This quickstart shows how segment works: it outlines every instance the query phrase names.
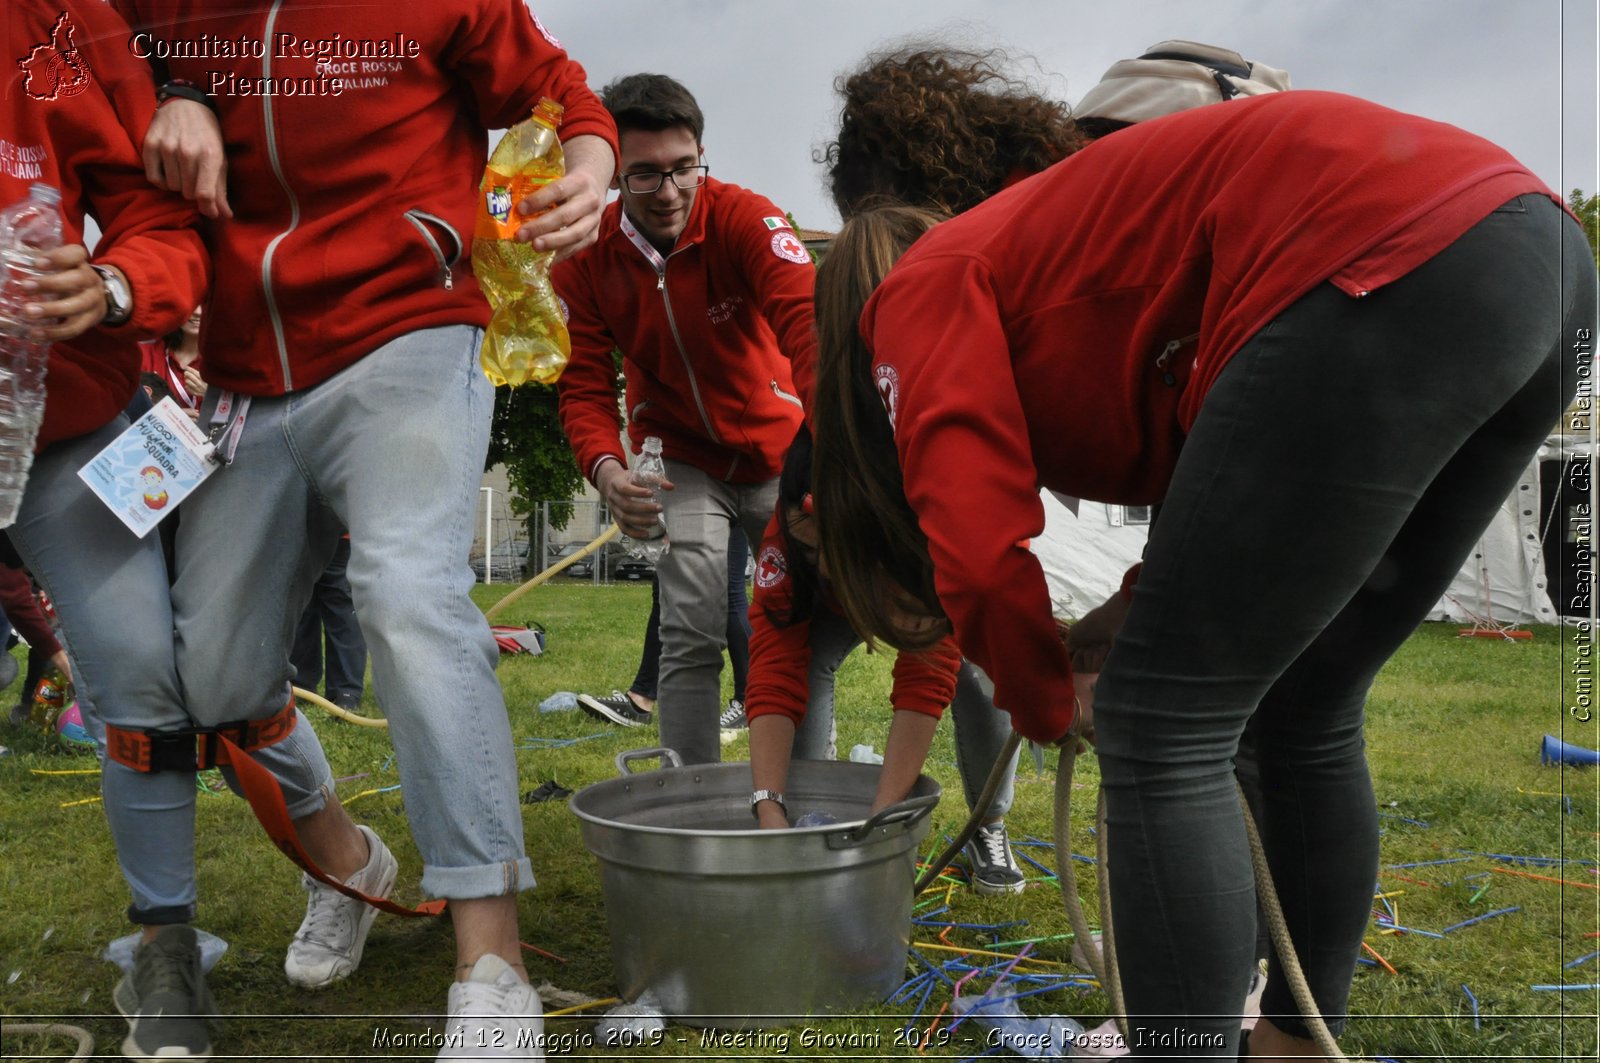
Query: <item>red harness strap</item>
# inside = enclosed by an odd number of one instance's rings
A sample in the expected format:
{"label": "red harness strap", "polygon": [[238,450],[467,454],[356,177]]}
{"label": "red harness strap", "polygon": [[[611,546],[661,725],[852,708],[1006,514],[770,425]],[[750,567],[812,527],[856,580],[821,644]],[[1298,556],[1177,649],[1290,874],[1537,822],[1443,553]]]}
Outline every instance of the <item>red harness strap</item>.
{"label": "red harness strap", "polygon": [[278,849],[313,878],[341,893],[392,914],[410,917],[442,915],[447,901],[431,900],[412,908],[369,895],[337,880],[320,869],[301,845],[277,779],[248,754],[253,751],[270,746],[286,738],[296,726],[295,702],[291,699],[283,710],[266,719],[225,724],[215,728],[186,728],[154,732],[130,731],[110,724],[106,725],[106,755],[137,772],[195,771],[221,765],[231,767],[256,817]]}

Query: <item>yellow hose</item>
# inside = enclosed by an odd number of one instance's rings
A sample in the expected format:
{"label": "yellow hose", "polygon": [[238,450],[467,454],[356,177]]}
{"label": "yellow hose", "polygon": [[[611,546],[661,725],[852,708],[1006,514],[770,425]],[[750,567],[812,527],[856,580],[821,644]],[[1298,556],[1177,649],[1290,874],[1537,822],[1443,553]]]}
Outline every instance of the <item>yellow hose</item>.
{"label": "yellow hose", "polygon": [[496,615],[523,595],[579,560],[592,554],[606,543],[620,535],[620,527],[613,522],[604,532],[593,540],[582,550],[565,558],[533,577],[489,608],[486,612],[486,618],[492,620]]}
{"label": "yellow hose", "polygon": [[[563,559],[532,578],[506,596],[486,611],[485,618],[491,621],[497,613],[529,591],[583,558],[590,555],[621,533],[617,524],[613,523],[582,550]],[[335,717],[359,726],[382,729],[389,726],[387,718],[362,716],[336,705],[313,692],[294,686],[291,691],[296,698],[316,705]]]}
{"label": "yellow hose", "polygon": [[316,693],[297,687],[292,687],[292,694],[296,699],[312,703],[338,718],[357,725],[372,728],[388,728],[388,720],[380,717],[368,717],[359,715],[332,703]]}

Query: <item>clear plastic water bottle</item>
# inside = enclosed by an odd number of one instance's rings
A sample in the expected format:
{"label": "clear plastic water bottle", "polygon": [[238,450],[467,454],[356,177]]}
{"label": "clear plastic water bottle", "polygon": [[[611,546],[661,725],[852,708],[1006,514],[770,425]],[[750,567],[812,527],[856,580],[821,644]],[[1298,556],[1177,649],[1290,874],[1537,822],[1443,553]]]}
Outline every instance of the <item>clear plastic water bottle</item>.
{"label": "clear plastic water bottle", "polygon": [[557,712],[575,710],[578,706],[577,695],[570,691],[558,691],[542,701],[539,706],[540,712]]}
{"label": "clear plastic water bottle", "polygon": [[[651,435],[643,441],[641,452],[629,475],[630,483],[651,488],[650,500],[659,504],[660,500],[657,486],[666,479],[661,440]],[[630,556],[646,560],[654,564],[670,549],[670,542],[663,516],[655,522],[646,538],[630,538],[628,552]]]}
{"label": "clear plastic water bottle", "polygon": [[817,809],[802,814],[794,823],[794,828],[809,828],[833,825],[839,822],[836,816],[825,810]]}
{"label": "clear plastic water bottle", "polygon": [[37,182],[31,186],[29,197],[0,213],[0,528],[9,527],[16,519],[33,458],[33,451],[45,403],[44,382],[49,343],[28,336],[37,325],[24,321],[22,309],[39,295],[23,290],[22,281],[42,275],[32,264],[38,253],[59,247],[63,241],[58,189]]}
{"label": "clear plastic water bottle", "polygon": [[1003,1046],[1016,1055],[1035,1060],[1060,1060],[1073,1058],[1079,1045],[1084,1042],[1084,1027],[1072,1018],[1058,1015],[1033,1017],[1024,1014],[1012,996],[986,994],[980,997],[956,997],[952,1002],[952,1010],[963,1019],[969,1018],[989,1032],[983,1042],[991,1046]]}

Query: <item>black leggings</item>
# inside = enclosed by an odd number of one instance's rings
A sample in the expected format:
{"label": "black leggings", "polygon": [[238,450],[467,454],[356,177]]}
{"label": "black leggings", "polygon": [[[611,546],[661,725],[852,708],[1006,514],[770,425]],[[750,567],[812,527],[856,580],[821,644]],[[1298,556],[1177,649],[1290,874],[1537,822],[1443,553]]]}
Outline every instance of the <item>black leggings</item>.
{"label": "black leggings", "polygon": [[[1581,231],[1546,198],[1531,195],[1512,200],[1408,276],[1358,301],[1325,283],[1296,302],[1241,348],[1209,393],[1187,440],[1147,550],[1132,609],[1098,682],[1096,727],[1108,809],[1113,918],[1135,1054],[1234,1056],[1256,929],[1254,887],[1231,763],[1247,721],[1255,718],[1268,856],[1300,961],[1329,1027],[1340,1031],[1377,874],[1379,829],[1363,739],[1363,705],[1374,676],[1438,600],[1573,395],[1579,351],[1594,329],[1596,269]],[[1307,1035],[1275,956],[1262,1013],[1288,1032]]]}

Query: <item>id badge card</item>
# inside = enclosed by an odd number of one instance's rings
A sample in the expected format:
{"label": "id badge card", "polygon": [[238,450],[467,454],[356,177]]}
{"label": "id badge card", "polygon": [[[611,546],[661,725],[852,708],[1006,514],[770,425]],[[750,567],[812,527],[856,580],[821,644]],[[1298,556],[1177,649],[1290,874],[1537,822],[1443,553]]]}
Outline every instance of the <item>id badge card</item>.
{"label": "id badge card", "polygon": [[218,470],[214,446],[172,398],[163,398],[152,410],[138,419],[77,473],[93,493],[138,537],[143,537],[182,502],[201,482]]}

